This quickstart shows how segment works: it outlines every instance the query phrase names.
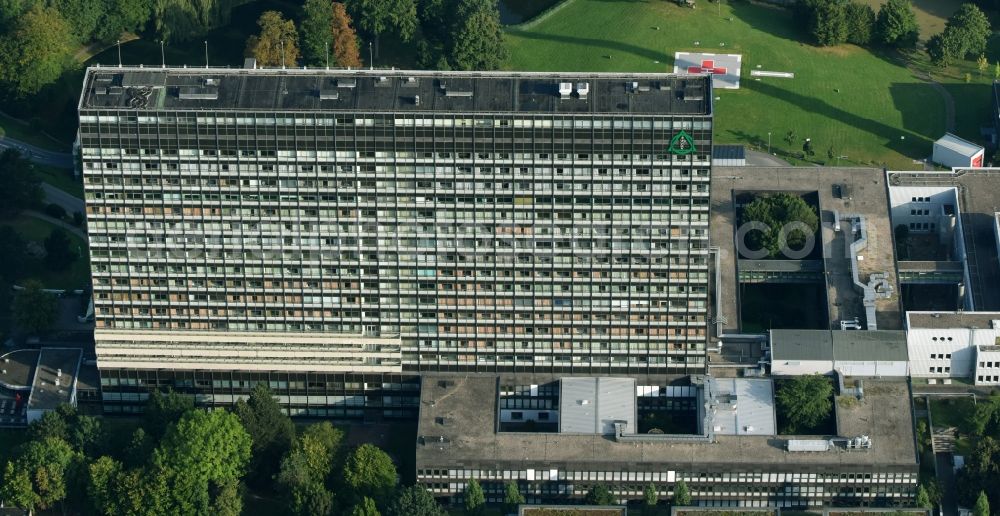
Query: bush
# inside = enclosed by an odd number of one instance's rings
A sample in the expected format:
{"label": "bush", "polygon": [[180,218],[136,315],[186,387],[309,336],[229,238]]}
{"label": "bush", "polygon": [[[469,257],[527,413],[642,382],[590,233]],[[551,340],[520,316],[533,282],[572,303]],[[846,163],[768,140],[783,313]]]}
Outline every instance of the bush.
{"label": "bush", "polygon": [[44,210],[45,214],[51,217],[61,220],[65,218],[67,214],[64,208],[57,204],[51,203],[46,205]]}

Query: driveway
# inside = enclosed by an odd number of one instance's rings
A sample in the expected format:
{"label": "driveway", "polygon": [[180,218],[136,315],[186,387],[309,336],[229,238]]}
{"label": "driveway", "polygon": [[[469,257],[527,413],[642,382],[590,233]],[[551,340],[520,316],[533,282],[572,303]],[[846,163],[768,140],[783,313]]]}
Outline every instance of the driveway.
{"label": "driveway", "polygon": [[6,136],[0,139],[0,150],[11,148],[19,150],[25,157],[38,164],[46,165],[61,168],[73,168],[73,156],[68,152],[59,152],[47,150]]}

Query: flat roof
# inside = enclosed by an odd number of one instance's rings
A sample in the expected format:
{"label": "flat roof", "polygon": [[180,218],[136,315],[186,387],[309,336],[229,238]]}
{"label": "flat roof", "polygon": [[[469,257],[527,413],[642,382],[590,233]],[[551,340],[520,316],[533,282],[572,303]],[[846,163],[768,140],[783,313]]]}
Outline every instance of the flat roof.
{"label": "flat roof", "polygon": [[566,433],[601,434],[610,435],[615,433],[615,422],[624,421],[629,429],[636,429],[636,387],[635,380],[631,378],[609,377],[567,377],[560,380],[559,432]]}
{"label": "flat roof", "polygon": [[75,348],[41,348],[28,402],[28,410],[54,410],[59,404],[71,402],[78,372],[82,357],[82,350]]}
{"label": "flat roof", "polygon": [[[498,377],[488,375],[444,376],[455,383],[443,388],[437,381],[443,377],[431,374],[422,376],[421,397],[416,458],[418,467],[468,467],[501,468],[510,466],[528,468],[561,468],[583,463],[597,467],[626,467],[638,470],[652,470],[664,468],[693,469],[723,469],[738,464],[750,468],[768,467],[800,470],[819,466],[864,468],[897,467],[910,471],[916,468],[909,390],[905,382],[874,379],[865,381],[865,399],[843,404],[838,402],[838,435],[850,437],[869,435],[874,443],[872,449],[854,452],[800,453],[786,452],[783,438],[760,435],[717,435],[714,443],[669,441],[617,442],[608,436],[548,433],[495,432]],[[462,423],[440,425],[438,418]],[[501,384],[524,382],[504,379]]]}
{"label": "flat roof", "polygon": [[710,388],[717,402],[711,416],[712,431],[717,435],[762,435],[771,436],[777,434],[773,383],[772,379],[724,378],[709,378]]}
{"label": "flat roof", "polygon": [[856,330],[777,330],[771,330],[771,353],[774,360],[822,360],[831,361],[835,360],[854,361],[907,361],[906,332],[898,330],[878,330],[874,331]]}
{"label": "flat roof", "polygon": [[926,312],[910,311],[906,313],[908,329],[946,329],[955,328],[978,329],[991,329],[993,320],[1000,320],[1000,312],[967,312],[963,311],[949,312]]}
{"label": "flat roof", "polygon": [[712,151],[712,160],[726,159],[745,160],[745,147],[742,145],[714,145]]}
{"label": "flat roof", "polygon": [[833,360],[832,332],[829,330],[771,329],[770,334],[771,353],[774,360],[824,360],[829,361]]}
{"label": "flat roof", "polygon": [[[720,248],[720,283],[714,292],[719,308],[715,318],[722,322],[717,329],[718,333],[741,333],[740,320],[737,255],[734,244],[736,229],[736,195],[750,192],[786,192],[801,193],[816,192],[819,200],[821,227],[820,233],[825,255],[823,266],[826,272],[827,314],[831,329],[839,328],[839,320],[865,319],[862,293],[853,283],[847,238],[851,233],[846,223],[840,232],[835,232],[832,223],[834,210],[841,215],[858,214],[865,216],[868,226],[869,245],[863,252],[864,260],[859,262],[861,280],[866,281],[871,273],[887,273],[887,279],[893,290],[892,297],[876,299],[876,316],[879,329],[892,330],[902,329],[902,319],[885,175],[883,169],[836,167],[717,167],[713,168],[711,181],[710,244]],[[841,196],[834,197],[834,185],[840,186]]]}
{"label": "flat roof", "polygon": [[19,349],[0,356],[0,385],[12,390],[25,390],[30,388],[36,365],[38,361],[38,355],[39,351],[36,349]]}
{"label": "flat roof", "polygon": [[996,228],[995,214],[1000,210],[1000,169],[957,169],[945,172],[909,171],[888,171],[887,177],[890,187],[903,186],[951,186],[957,188],[962,229],[966,246],[966,256],[970,277],[969,286],[976,311],[996,311],[1000,310],[1000,280],[1000,267]]}
{"label": "flat roof", "polygon": [[578,115],[592,113],[709,115],[711,111],[711,83],[707,75],[652,73],[460,72],[396,70],[180,68],[91,67],[87,69],[79,109],[133,109],[139,111],[189,110],[382,112],[445,113],[505,112]]}
{"label": "flat roof", "polygon": [[946,148],[950,150],[971,158],[985,150],[983,147],[950,133],[944,133],[946,134],[936,141],[935,144]]}

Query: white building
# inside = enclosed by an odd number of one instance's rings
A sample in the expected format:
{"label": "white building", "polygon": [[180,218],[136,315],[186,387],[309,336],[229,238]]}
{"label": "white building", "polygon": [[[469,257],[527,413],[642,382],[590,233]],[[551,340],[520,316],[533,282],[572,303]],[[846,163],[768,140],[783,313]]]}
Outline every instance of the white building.
{"label": "white building", "polygon": [[[1000,384],[1000,351],[994,350],[1000,337],[1000,312],[906,312],[907,348],[910,360],[910,373],[912,377],[935,378],[973,378],[977,384]],[[984,363],[980,372],[979,361]],[[979,380],[979,375],[985,379]]]}
{"label": "white building", "polygon": [[778,376],[793,376],[811,374],[832,374],[836,371],[846,376],[885,377],[905,377],[908,373],[906,336],[903,331],[811,330],[770,330],[770,341],[772,374]]}
{"label": "white building", "polygon": [[946,134],[934,143],[932,159],[935,163],[948,167],[965,168],[977,168],[983,166],[984,151],[983,147],[958,137],[950,133]]}

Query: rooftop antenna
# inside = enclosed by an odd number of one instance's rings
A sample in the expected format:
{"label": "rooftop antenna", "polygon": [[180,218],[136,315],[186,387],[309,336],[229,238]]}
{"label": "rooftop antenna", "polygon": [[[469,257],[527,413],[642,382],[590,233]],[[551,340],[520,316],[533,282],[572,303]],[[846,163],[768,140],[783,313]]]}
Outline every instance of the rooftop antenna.
{"label": "rooftop antenna", "polygon": [[161,54],[162,67],[165,68],[165,59],[164,46],[164,42],[161,38],[160,42]]}
{"label": "rooftop antenna", "polygon": [[122,57],[121,52],[120,39],[116,40],[116,41],[118,56],[118,66],[122,68]]}
{"label": "rooftop antenna", "polygon": [[369,45],[370,63],[370,69],[373,70],[374,68],[373,56],[372,43],[373,42],[369,41]]}
{"label": "rooftop antenna", "polygon": [[284,45],[284,41],[283,38],[280,42],[281,48],[281,59],[282,69],[285,69],[285,54]]}
{"label": "rooftop antenna", "polygon": [[208,51],[207,39],[206,41],[205,39],[204,44],[205,53],[206,69],[208,69],[209,68]]}

